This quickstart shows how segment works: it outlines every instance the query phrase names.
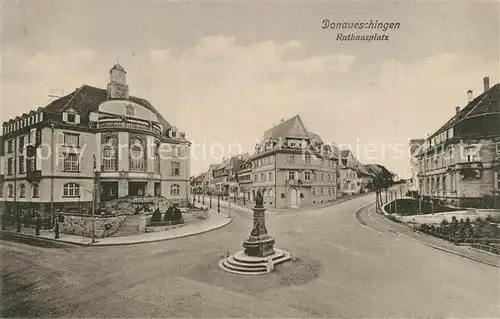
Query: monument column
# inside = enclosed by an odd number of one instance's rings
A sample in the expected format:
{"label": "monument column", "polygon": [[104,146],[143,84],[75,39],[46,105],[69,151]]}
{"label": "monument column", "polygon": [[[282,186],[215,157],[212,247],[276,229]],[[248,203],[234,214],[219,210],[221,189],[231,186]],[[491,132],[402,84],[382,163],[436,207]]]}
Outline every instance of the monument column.
{"label": "monument column", "polygon": [[254,219],[253,228],[248,239],[243,242],[243,246],[247,255],[257,257],[264,257],[275,254],[273,248],[275,241],[274,237],[268,235],[267,230],[265,223],[265,213],[266,209],[263,205],[263,198],[260,190],[255,198],[255,206],[252,210]]}

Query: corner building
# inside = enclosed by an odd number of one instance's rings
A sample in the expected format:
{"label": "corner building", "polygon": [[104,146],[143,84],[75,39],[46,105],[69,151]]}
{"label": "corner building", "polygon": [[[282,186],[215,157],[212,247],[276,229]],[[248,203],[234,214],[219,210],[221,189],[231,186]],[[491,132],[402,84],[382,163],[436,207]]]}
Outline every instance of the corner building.
{"label": "corner building", "polygon": [[117,63],[110,71],[110,81],[106,89],[83,85],[70,94],[53,101],[47,106],[3,123],[3,136],[1,147],[3,151],[4,178],[0,181],[7,214],[17,212],[30,215],[39,210],[47,216],[56,211],[90,213],[94,193],[97,204],[125,197],[162,196],[183,206],[188,203],[190,167],[190,142],[186,140],[185,134],[169,123],[147,100],[129,95],[129,88],[126,82],[126,70]]}
{"label": "corner building", "polygon": [[252,182],[250,187],[251,192],[248,196],[252,201],[259,190],[263,194],[264,206],[278,208],[295,208],[325,203],[337,198],[337,173],[339,165],[339,156],[331,146],[323,142],[319,135],[307,131],[299,115],[284,121],[265,132],[261,142],[256,147],[256,152],[250,158],[252,165]]}

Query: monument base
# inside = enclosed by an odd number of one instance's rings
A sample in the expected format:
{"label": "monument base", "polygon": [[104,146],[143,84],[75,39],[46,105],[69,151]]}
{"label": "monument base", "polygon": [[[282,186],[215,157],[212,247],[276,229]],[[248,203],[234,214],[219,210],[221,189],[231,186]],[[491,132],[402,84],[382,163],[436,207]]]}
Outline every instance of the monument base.
{"label": "monument base", "polygon": [[274,254],[275,253],[273,248],[275,241],[274,237],[268,236],[262,239],[258,238],[253,238],[251,237],[243,242],[243,247],[245,248],[245,252],[248,256],[259,257],[266,257]]}
{"label": "monument base", "polygon": [[273,249],[273,254],[263,257],[256,257],[247,255],[244,251],[240,251],[221,260],[220,260],[218,264],[221,269],[227,272],[243,275],[260,275],[269,273],[273,271],[275,266],[291,259],[291,255],[286,251],[279,249]]}

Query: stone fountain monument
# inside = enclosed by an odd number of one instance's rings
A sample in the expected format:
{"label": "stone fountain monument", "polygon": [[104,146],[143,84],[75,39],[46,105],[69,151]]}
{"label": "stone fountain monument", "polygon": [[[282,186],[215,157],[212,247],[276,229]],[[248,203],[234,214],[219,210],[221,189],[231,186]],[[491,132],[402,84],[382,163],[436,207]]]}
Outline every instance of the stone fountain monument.
{"label": "stone fountain monument", "polygon": [[258,275],[268,273],[273,270],[275,265],[282,263],[291,259],[290,254],[283,250],[274,248],[275,241],[274,237],[268,234],[265,223],[265,213],[266,209],[263,205],[263,198],[260,190],[255,197],[255,207],[252,209],[254,218],[253,228],[248,239],[243,242],[244,250],[238,252],[232,255],[227,256],[219,262],[219,267],[228,272],[249,275]]}

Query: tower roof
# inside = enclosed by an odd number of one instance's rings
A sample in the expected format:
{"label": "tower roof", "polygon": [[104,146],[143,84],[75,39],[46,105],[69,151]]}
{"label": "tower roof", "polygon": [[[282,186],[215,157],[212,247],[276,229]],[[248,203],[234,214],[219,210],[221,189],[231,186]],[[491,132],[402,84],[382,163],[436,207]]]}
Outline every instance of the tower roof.
{"label": "tower roof", "polygon": [[118,63],[116,63],[110,70],[110,72],[114,70],[117,70],[122,71],[126,73],[125,69]]}

